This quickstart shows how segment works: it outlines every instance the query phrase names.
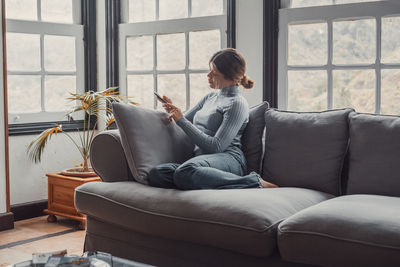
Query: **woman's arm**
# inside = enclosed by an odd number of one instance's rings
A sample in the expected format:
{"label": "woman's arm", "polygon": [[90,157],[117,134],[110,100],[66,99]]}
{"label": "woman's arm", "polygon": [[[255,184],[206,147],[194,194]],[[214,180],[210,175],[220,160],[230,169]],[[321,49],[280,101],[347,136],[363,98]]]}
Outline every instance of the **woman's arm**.
{"label": "woman's arm", "polygon": [[223,120],[214,137],[203,132],[195,126],[185,116],[178,120],[177,123],[198,147],[200,147],[204,152],[209,153],[217,153],[225,151],[232,141],[237,134],[244,122],[247,118],[249,113],[247,104],[244,99],[240,98],[239,100],[232,102],[230,106],[229,106],[223,110]]}

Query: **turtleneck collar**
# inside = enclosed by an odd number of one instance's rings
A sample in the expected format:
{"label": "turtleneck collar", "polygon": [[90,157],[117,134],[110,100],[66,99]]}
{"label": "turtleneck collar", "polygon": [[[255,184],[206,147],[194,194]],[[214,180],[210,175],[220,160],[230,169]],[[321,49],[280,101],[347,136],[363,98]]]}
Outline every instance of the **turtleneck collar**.
{"label": "turtleneck collar", "polygon": [[221,88],[219,92],[219,95],[229,96],[233,96],[239,94],[239,87],[238,85],[234,85],[234,86],[227,87],[225,88]]}

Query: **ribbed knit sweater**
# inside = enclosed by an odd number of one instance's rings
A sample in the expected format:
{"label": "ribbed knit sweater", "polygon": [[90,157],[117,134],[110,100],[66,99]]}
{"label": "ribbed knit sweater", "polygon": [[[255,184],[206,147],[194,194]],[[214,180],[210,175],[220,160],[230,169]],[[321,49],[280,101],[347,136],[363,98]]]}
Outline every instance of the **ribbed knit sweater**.
{"label": "ribbed knit sweater", "polygon": [[208,94],[195,106],[184,114],[185,115],[176,122],[190,138],[196,146],[195,151],[197,155],[223,152],[231,146],[241,147],[241,136],[248,122],[249,114],[249,110],[247,102],[244,97],[240,95],[238,86],[233,86],[224,88]]}

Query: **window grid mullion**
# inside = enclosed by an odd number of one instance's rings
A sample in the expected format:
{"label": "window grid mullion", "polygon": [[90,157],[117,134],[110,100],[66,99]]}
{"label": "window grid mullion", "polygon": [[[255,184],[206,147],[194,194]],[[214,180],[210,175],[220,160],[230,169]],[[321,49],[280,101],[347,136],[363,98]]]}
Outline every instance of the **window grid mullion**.
{"label": "window grid mullion", "polygon": [[45,78],[44,71],[45,73],[44,62],[44,34],[40,34],[40,55],[41,71],[41,75],[40,73],[41,79],[41,109],[44,113],[45,109]]}
{"label": "window grid mullion", "polygon": [[192,17],[192,0],[188,0],[188,16],[189,18]]}
{"label": "window grid mullion", "polygon": [[327,84],[327,98],[328,96],[327,102],[328,100],[327,107],[328,109],[332,109],[333,105],[333,72],[332,68],[333,64],[332,65],[333,55],[333,23],[332,19],[327,21],[328,25],[328,60],[327,65],[328,63],[327,70],[327,79],[328,77]]}
{"label": "window grid mullion", "polygon": [[159,0],[155,0],[156,2],[156,15],[155,20],[158,21],[159,19]]}
{"label": "window grid mullion", "polygon": [[[157,35],[153,35],[153,72],[154,90],[156,92],[158,92],[158,83],[157,64]],[[154,97],[154,109],[157,109],[157,105],[158,105],[156,97]],[[158,4],[158,0],[156,0],[157,2]]]}
{"label": "window grid mullion", "polygon": [[41,21],[42,20],[41,11],[41,0],[37,0],[37,13],[38,21]]}
{"label": "window grid mullion", "polygon": [[[186,110],[188,110],[190,106],[190,83],[189,66],[190,62],[189,60],[190,56],[189,45],[189,32],[185,32],[185,54],[186,58],[185,67],[186,93]],[[188,1],[192,2],[190,0]]]}
{"label": "window grid mullion", "polygon": [[376,66],[375,70],[376,76],[376,93],[375,100],[376,98],[375,108],[375,112],[380,115],[381,107],[381,41],[382,21],[382,17],[377,15],[376,20]]}

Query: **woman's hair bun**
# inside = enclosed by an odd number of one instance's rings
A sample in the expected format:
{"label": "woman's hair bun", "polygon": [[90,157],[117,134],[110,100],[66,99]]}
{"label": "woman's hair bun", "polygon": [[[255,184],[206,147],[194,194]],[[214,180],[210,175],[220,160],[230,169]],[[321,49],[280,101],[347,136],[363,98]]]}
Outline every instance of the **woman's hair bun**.
{"label": "woman's hair bun", "polygon": [[254,81],[250,79],[245,75],[244,75],[240,82],[240,83],[244,88],[249,89],[253,87],[254,83]]}

